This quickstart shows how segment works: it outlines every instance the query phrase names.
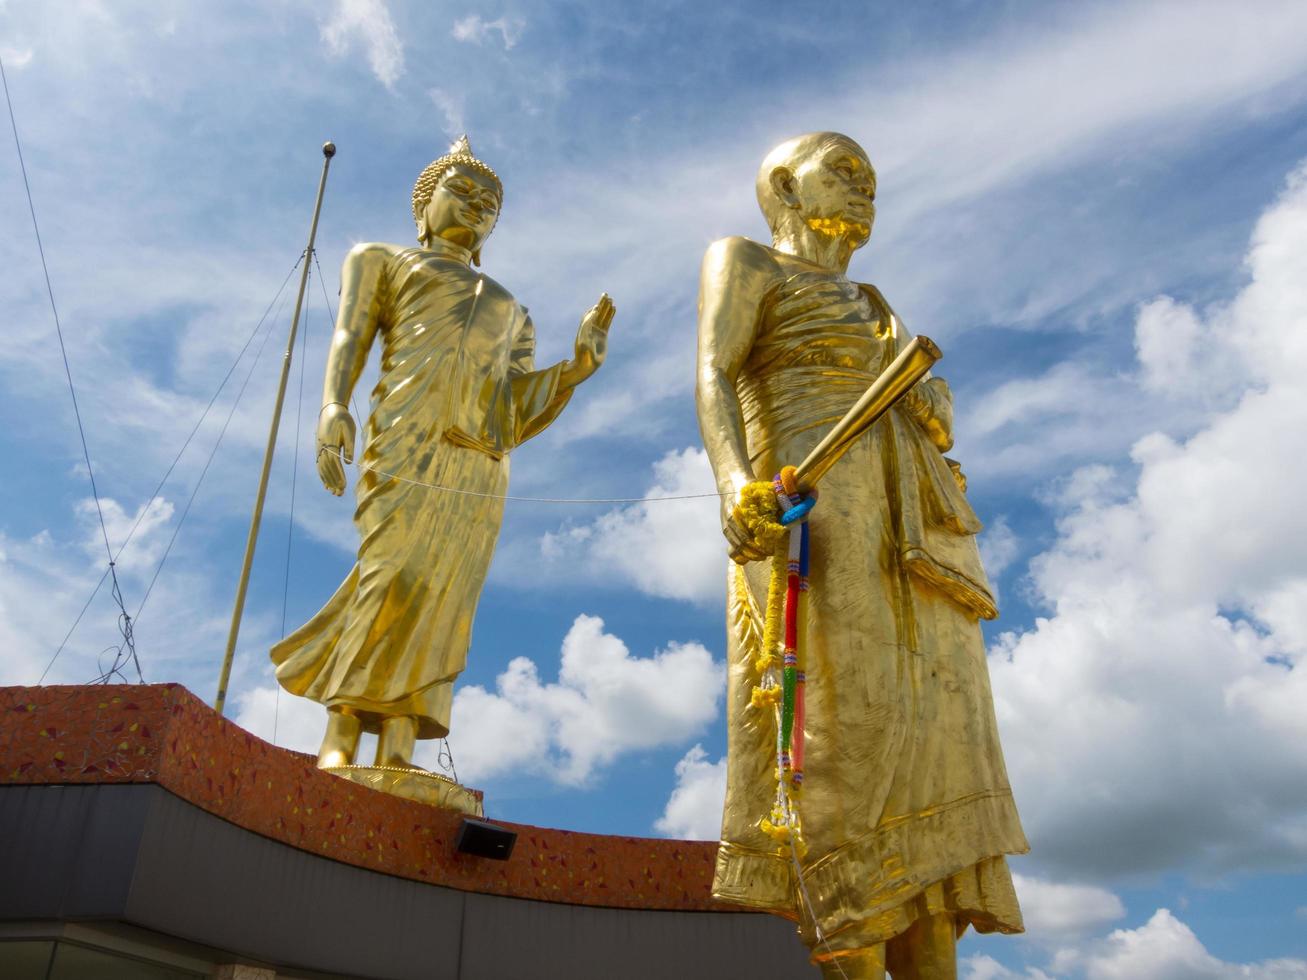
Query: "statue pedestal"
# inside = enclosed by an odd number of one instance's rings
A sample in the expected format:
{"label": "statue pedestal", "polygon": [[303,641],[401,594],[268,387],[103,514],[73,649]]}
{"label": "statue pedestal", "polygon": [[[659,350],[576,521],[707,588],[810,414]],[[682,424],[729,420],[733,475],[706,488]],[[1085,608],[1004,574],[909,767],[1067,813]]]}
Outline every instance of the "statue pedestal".
{"label": "statue pedestal", "polygon": [[[316,768],[316,757],[268,744],[237,726],[178,685],[121,685],[0,687],[0,938],[42,945],[41,976],[54,944],[76,945],[77,961],[107,965],[91,975],[140,975],[152,963],[160,970],[241,980],[253,968],[285,976],[450,977],[458,971],[445,954],[457,954],[464,977],[530,977],[539,980],[612,980],[618,962],[632,979],[742,976],[754,980],[816,978],[790,921],[719,902],[710,897],[718,843],[602,835],[508,823],[519,835],[510,861],[485,860],[456,850],[464,813],[384,793]],[[341,921],[340,909],[365,900],[370,922],[399,923],[381,942],[357,929],[322,927]],[[106,861],[86,856],[85,841],[129,842]],[[0,976],[10,976],[20,943],[0,941]],[[223,903],[178,900],[189,895],[223,896]],[[432,776],[404,773],[405,781],[437,782]]]}
{"label": "statue pedestal", "polygon": [[420,769],[383,766],[348,765],[326,768],[325,771],[376,790],[425,804],[455,810],[477,818],[485,817],[480,795],[445,776]]}

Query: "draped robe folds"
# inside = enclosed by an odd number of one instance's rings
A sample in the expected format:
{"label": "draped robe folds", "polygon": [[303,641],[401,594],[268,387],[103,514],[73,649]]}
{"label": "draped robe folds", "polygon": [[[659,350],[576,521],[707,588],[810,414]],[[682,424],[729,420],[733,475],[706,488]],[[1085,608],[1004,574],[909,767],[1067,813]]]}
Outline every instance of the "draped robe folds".
{"label": "draped robe folds", "polygon": [[[811,522],[811,569],[805,664],[805,778],[798,805],[808,851],[802,862],[805,902],[792,863],[758,827],[775,798],[775,722],[771,711],[750,706],[767,590],[768,562],[732,567],[729,597],[728,787],[713,894],[726,901],[780,912],[798,920],[806,942],[816,948],[819,925],[830,950],[863,949],[901,934],[921,915],[947,911],[981,931],[1021,932],[1021,914],[1003,855],[1027,851],[1000,749],[979,618],[997,615],[973,535],[982,528],[962,493],[961,479],[941,453],[951,426],[951,397],[943,380],[930,377],[916,389],[943,425],[924,425],[897,405],[826,474]],[[776,275],[762,307],[754,345],[736,380],[754,472],[764,476],[803,459],[909,340],[878,290],[775,251]]]}
{"label": "draped robe folds", "polygon": [[[449,255],[423,248],[369,245],[357,247],[347,259],[362,290],[363,319],[382,340],[381,370],[367,422],[354,521],[362,537],[357,563],[330,601],[309,622],[271,649],[278,681],[289,692],[359,714],[366,730],[377,731],[386,717],[415,716],[421,739],[447,735],[454,679],[465,667],[475,609],[498,536],[509,475],[508,451],[548,426],[567,403],[571,389],[559,390],[560,366],[533,371],[534,329],[525,311],[503,287]],[[434,491],[418,484],[452,487],[463,493]]]}

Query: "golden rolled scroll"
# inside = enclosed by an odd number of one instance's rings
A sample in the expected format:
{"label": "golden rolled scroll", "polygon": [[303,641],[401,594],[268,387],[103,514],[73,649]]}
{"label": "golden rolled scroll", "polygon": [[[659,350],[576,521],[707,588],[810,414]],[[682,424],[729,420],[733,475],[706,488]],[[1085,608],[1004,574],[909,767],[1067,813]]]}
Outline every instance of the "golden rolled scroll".
{"label": "golden rolled scroll", "polygon": [[796,475],[800,491],[807,493],[820,479],[844,454],[859,436],[878,420],[930,371],[931,367],[943,356],[936,344],[926,336],[918,335],[909,342],[884,372],[879,375],[857,402],[797,467]]}

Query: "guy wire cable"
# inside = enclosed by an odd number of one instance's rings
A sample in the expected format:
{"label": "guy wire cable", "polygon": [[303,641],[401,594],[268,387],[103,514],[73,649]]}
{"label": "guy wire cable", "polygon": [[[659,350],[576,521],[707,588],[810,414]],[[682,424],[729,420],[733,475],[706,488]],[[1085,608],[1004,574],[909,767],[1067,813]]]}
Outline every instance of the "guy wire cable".
{"label": "guy wire cable", "polygon": [[588,505],[650,503],[733,496],[732,492],[715,491],[686,494],[616,498],[562,498],[496,494],[424,482],[385,471],[362,462],[360,453],[353,464],[383,478],[434,491],[509,501],[565,505],[569,504]]}
{"label": "guy wire cable", "polygon": [[285,636],[288,601],[290,567],[294,525],[293,521],[296,499],[302,417],[305,365],[311,308],[306,308],[304,312],[304,330],[301,336],[301,349],[300,370],[297,395],[294,451],[291,457],[291,484],[285,567],[283,579],[283,597],[281,617],[281,636]]}
{"label": "guy wire cable", "polygon": [[[280,633],[283,638],[286,634],[286,624],[294,524],[302,420],[305,368],[310,320],[311,306],[304,309],[304,327],[301,339],[300,371],[296,407],[295,442],[291,460],[291,487],[287,534],[286,556],[283,583],[283,596]],[[273,745],[277,744],[279,721],[280,684],[276,684],[274,695],[274,708]],[[318,264],[314,255],[314,265]]]}
{"label": "guy wire cable", "polygon": [[130,651],[130,659],[136,667],[139,680],[143,680],[134,644],[132,621],[126,610],[115,568],[115,559],[108,538],[106,525],[96,483],[65,344],[41,237],[31,189],[2,58],[0,58],[0,81],[3,85],[16,148],[47,290],[84,457],[108,560],[108,573],[112,581],[111,592],[120,611],[119,628],[123,637],[123,645]]}
{"label": "guy wire cable", "polygon": [[138,619],[153,588],[196,498],[211,465],[221,445],[226,432],[235,415],[244,394],[257,367],[272,331],[271,327],[276,321],[275,316],[264,335],[223,425],[196,482],[165,550],[161,558],[136,614]]}
{"label": "guy wire cable", "polygon": [[[114,556],[115,563],[130,543],[149,509],[149,504],[157,497],[204,421],[271,312],[302,259],[302,255],[292,266],[281,286],[267,306],[211,398],[164,474],[158,482]],[[42,683],[65,647],[109,575],[110,570],[106,569],[70,627],[37,682],[38,687]]]}
{"label": "guy wire cable", "polygon": [[[270,323],[258,348],[245,378],[199,476],[152,577],[144,597],[137,609],[136,616],[138,620],[175,542],[197,496],[204,479],[214,459],[265,348],[272,331]],[[92,683],[108,683],[114,674],[119,674],[119,661],[122,649],[120,645],[112,666]]]}

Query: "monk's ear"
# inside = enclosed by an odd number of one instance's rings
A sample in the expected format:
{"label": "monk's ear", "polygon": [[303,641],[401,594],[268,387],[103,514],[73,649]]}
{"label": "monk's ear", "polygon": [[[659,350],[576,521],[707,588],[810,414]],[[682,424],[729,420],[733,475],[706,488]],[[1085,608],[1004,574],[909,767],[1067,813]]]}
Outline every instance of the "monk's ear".
{"label": "monk's ear", "polygon": [[429,237],[425,213],[417,218],[417,238],[420,244],[427,245]]}
{"label": "monk's ear", "polygon": [[777,199],[786,207],[792,209],[798,209],[800,204],[794,172],[790,168],[783,166],[778,166],[771,171],[769,179],[772,190]]}

